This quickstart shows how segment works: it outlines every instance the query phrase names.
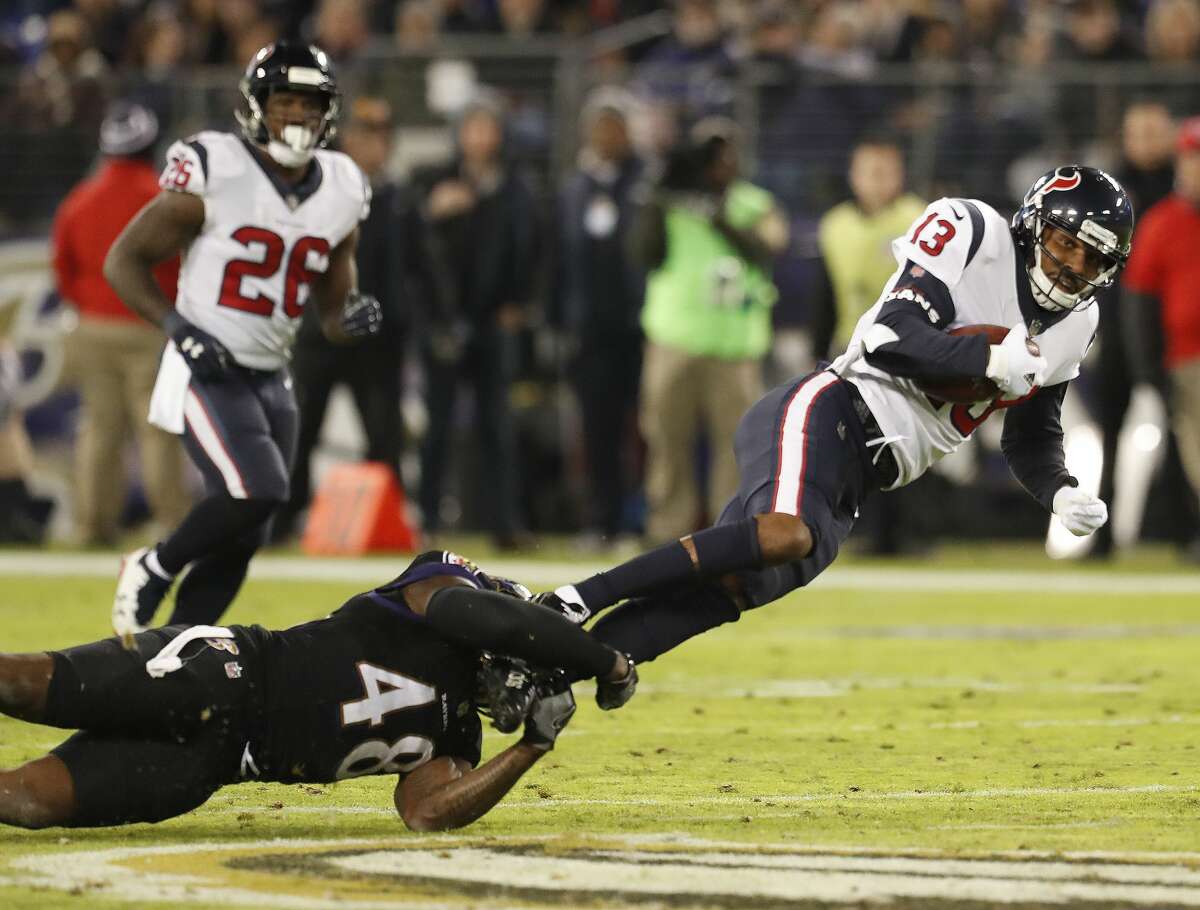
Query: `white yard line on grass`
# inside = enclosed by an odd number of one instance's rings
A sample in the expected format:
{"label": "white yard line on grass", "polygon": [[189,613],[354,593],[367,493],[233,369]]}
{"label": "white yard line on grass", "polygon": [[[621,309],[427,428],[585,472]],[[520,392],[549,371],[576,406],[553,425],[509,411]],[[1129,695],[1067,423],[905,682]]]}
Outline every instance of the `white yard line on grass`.
{"label": "white yard line on grass", "polygon": [[[1200,575],[1157,575],[1130,573],[1084,573],[1076,570],[1048,571],[991,570],[981,571],[934,569],[839,568],[835,566],[815,581],[813,587],[832,589],[888,590],[1049,592],[1125,596],[1200,594]],[[377,584],[406,567],[410,557],[398,554],[393,558],[377,557],[355,559],[269,556],[259,556],[252,562],[250,573],[253,578],[276,580],[312,580]],[[0,575],[99,577],[116,578],[119,561],[117,554],[24,552],[0,552]],[[549,586],[573,582],[607,566],[596,562],[547,562],[503,559],[488,562],[486,568],[498,574]]]}

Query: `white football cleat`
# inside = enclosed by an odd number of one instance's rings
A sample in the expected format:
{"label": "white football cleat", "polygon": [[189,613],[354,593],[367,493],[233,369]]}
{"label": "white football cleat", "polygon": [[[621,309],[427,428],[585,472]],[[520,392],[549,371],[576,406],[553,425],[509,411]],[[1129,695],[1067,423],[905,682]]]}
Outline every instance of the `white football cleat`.
{"label": "white football cleat", "polygon": [[118,577],[111,617],[114,633],[121,637],[126,648],[133,648],[133,635],[148,628],[156,610],[170,588],[171,582],[158,576],[146,566],[145,559],[151,549],[147,547],[142,547],[123,557]]}

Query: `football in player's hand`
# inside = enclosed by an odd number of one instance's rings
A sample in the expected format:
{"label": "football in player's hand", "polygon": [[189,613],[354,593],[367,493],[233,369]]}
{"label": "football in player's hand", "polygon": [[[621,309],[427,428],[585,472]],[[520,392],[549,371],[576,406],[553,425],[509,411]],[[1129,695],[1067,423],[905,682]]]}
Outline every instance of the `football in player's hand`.
{"label": "football in player's hand", "polygon": [[[985,377],[973,378],[938,380],[917,380],[916,385],[930,397],[944,402],[957,403],[972,403],[982,401],[990,401],[1000,394],[1000,389],[994,381]],[[985,334],[988,338],[989,344],[996,345],[1001,343],[1010,331],[1008,327],[989,324],[963,325],[949,330],[948,334],[954,336]],[[1035,342],[1028,339],[1027,345],[1031,353],[1037,356],[1040,352]]]}

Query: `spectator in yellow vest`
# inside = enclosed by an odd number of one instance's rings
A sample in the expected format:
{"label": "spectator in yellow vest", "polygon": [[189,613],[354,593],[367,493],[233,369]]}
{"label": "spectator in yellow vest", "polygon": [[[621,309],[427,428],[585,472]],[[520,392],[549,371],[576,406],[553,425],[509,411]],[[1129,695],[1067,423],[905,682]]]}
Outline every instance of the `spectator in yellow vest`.
{"label": "spectator in yellow vest", "polygon": [[[893,139],[872,136],[859,141],[852,151],[848,176],[852,198],[830,209],[821,219],[817,233],[824,278],[811,307],[814,355],[821,361],[843,352],[860,317],[876,303],[880,288],[888,287],[897,263],[891,249],[893,239],[904,236],[925,207],[927,202],[905,189],[906,173],[902,149]],[[864,549],[875,556],[899,555],[914,539],[929,539],[908,533],[911,518],[920,508],[906,488],[894,496],[878,498],[867,505],[861,524],[868,538]]]}
{"label": "spectator in yellow vest", "polygon": [[890,242],[905,233],[927,203],[905,188],[906,174],[902,150],[896,142],[885,138],[868,138],[860,141],[852,151],[848,180],[853,197],[829,210],[821,219],[818,230],[818,245],[826,279],[813,301],[813,351],[820,360],[844,350],[859,318],[876,302],[880,288],[888,286],[888,279],[896,268]]}

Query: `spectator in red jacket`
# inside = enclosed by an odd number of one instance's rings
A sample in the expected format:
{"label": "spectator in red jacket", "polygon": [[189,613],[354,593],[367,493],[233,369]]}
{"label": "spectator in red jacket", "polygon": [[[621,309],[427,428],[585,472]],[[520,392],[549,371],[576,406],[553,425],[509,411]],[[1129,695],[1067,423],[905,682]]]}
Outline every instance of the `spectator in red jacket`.
{"label": "spectator in red jacket", "polygon": [[[82,392],[82,410],[76,454],[76,534],[81,544],[107,546],[116,544],[125,492],[122,465],[126,439],[138,435],[143,483],[154,519],[168,528],[180,522],[191,504],[183,485],[183,453],[178,439],[149,424],[145,419],[163,345],[161,333],[127,309],[102,276],[102,266],[109,247],[128,222],[159,190],[152,158],[159,128],[153,111],[139,105],[119,102],[109,112],[101,125],[100,148],[105,158],[98,170],[73,188],[58,210],[53,228],[54,266],[60,296],[79,309],[80,324],[68,343],[69,370]],[[177,258],[158,267],[155,276],[166,293],[174,298],[179,266]]]}
{"label": "spectator in red jacket", "polygon": [[[1147,385],[1164,376],[1167,401],[1185,472],[1194,491],[1200,496],[1200,310],[1195,291],[1200,281],[1200,117],[1193,117],[1182,123],[1177,140],[1174,192],[1147,210],[1138,225],[1131,255],[1123,277],[1125,315],[1134,377]],[[1160,324],[1163,349],[1160,355],[1152,341],[1157,334],[1155,323]],[[1186,555],[1200,562],[1200,541],[1195,541]]]}

